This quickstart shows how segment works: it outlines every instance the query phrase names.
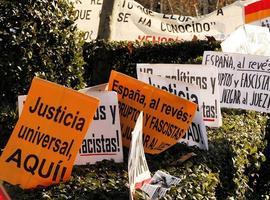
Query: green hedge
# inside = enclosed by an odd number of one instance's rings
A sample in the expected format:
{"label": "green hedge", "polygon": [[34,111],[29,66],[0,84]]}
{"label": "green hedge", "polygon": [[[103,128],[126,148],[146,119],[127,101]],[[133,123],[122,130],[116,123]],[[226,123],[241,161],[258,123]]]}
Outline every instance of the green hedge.
{"label": "green hedge", "polygon": [[0,59],[0,104],[1,113],[0,116],[0,138],[0,148],[3,147],[9,136],[16,119],[16,108],[17,96],[20,94],[26,94],[29,88],[31,81],[34,76],[38,76],[70,87],[78,88],[84,85],[82,74],[84,61],[82,55],[82,41],[74,26],[73,8],[64,0],[53,0],[49,1],[37,0],[25,0],[21,1],[11,0],[1,0],[0,5],[0,50],[1,54]]}
{"label": "green hedge", "polygon": [[[268,177],[262,177],[261,166],[265,164],[265,157],[263,153],[266,147],[265,138],[265,129],[267,118],[266,116],[255,112],[247,112],[223,111],[223,126],[215,130],[208,130],[209,144],[209,151],[203,151],[196,148],[191,148],[181,144],[176,145],[165,152],[157,156],[146,155],[147,161],[151,172],[161,169],[181,179],[180,184],[170,190],[164,199],[265,199],[269,198],[269,180],[262,180]],[[129,191],[128,187],[127,162],[127,149],[125,149],[125,163],[116,164],[111,161],[104,161],[92,166],[75,167],[70,181],[43,189],[25,190],[6,184],[8,190],[14,199],[102,199],[117,199],[121,200],[128,199]],[[183,163],[175,163],[175,161],[188,152],[193,152],[197,155]],[[269,176],[269,169],[265,168],[264,175]],[[142,193],[138,192],[139,199],[143,199]]]}
{"label": "green hedge", "polygon": [[136,63],[199,63],[198,57],[202,56],[204,51],[220,49],[220,44],[217,42],[197,41],[193,42],[171,43],[156,44],[146,43],[136,43],[118,42],[106,43],[101,40],[99,40],[84,44],[84,57],[86,62],[84,78],[88,86],[89,85],[94,85],[107,82],[109,78],[110,72],[113,69],[134,77],[136,77]]}

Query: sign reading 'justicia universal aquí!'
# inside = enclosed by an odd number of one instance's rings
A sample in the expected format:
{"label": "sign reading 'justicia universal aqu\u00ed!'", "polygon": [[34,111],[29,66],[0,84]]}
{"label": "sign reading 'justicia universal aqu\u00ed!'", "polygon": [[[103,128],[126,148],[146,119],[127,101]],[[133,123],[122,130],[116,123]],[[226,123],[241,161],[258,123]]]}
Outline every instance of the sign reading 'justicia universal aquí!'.
{"label": "sign reading 'justicia universal aqu\u00ed!'", "polygon": [[30,89],[21,115],[3,152],[0,158],[0,179],[15,185],[19,185],[23,188],[33,188],[39,186],[46,186],[68,180],[71,174],[75,158],[98,106],[99,100],[73,90],[38,78],[34,78]]}

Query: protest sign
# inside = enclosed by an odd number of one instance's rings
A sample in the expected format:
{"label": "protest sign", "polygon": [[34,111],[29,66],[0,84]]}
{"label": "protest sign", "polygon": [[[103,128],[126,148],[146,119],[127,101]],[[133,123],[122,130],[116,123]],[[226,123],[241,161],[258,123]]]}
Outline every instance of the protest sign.
{"label": "protest sign", "polygon": [[132,136],[129,153],[128,162],[128,173],[129,179],[130,195],[130,199],[133,199],[133,196],[135,192],[135,189],[140,189],[144,183],[150,181],[151,177],[148,167],[144,152],[143,139],[143,114],[142,111],[137,119],[136,124],[133,131],[132,132]]}
{"label": "protest sign", "polygon": [[260,55],[270,56],[270,48],[268,44],[270,43],[270,33],[268,28],[251,25],[246,24],[237,28],[234,32],[221,43],[222,50],[223,52],[247,54]]}
{"label": "protest sign", "polygon": [[27,96],[28,95],[19,95],[18,98],[18,111],[19,117],[21,114],[23,109]]}
{"label": "protest sign", "polygon": [[123,162],[123,157],[122,142],[120,124],[119,114],[117,93],[112,91],[95,92],[90,89],[83,92],[86,94],[100,99],[100,103],[93,119],[93,121],[83,141],[76,160],[74,164],[81,165],[89,163],[92,164],[105,159],[108,160],[113,160],[116,162]]}
{"label": "protest sign", "polygon": [[158,170],[151,179],[150,182],[143,185],[142,190],[143,191],[148,194],[149,198],[152,200],[156,200],[160,199],[165,196],[166,193],[171,187],[176,185],[180,183],[180,179],[164,172],[159,170]]}
{"label": "protest sign", "polygon": [[270,30],[270,1],[268,0],[260,0],[249,4],[244,7],[245,19],[245,23],[251,24],[253,25],[257,25],[261,26],[266,27]]}
{"label": "protest sign", "polygon": [[153,86],[157,87],[161,89],[169,92],[177,96],[184,98],[197,104],[197,111],[191,125],[188,130],[183,137],[179,142],[184,142],[189,146],[193,146],[195,145],[202,149],[208,150],[208,145],[207,134],[205,124],[202,117],[202,106],[203,108],[200,91],[198,86],[190,84],[184,82],[176,81],[169,79],[157,76],[153,76],[149,74],[145,73],[140,73],[140,71],[137,75],[138,79]]}
{"label": "protest sign", "polygon": [[198,106],[194,103],[179,97],[171,94],[167,92],[128,76],[115,71],[111,71],[111,75],[109,81],[108,89],[118,93],[120,119],[122,134],[123,146],[129,147],[131,138],[131,134],[140,111],[144,112],[143,142],[144,146],[144,152],[152,154],[158,154],[175,144],[180,140],[188,129],[192,121]]}
{"label": "protest sign", "polygon": [[3,185],[0,183],[0,200],[10,200],[10,198]]}
{"label": "protest sign", "polygon": [[103,83],[105,84],[101,84],[86,88],[79,90],[79,91],[84,93],[90,91],[107,91],[108,83]]}
{"label": "protest sign", "polygon": [[0,158],[0,179],[15,185],[19,185],[23,188],[33,188],[39,186],[46,186],[68,180],[70,176],[75,158],[88,128],[96,111],[99,101],[97,99],[64,87],[38,78],[34,78],[31,85],[22,113]]}
{"label": "protest sign", "polygon": [[[216,68],[212,66],[193,65],[185,64],[137,64],[137,74],[140,72],[146,73],[163,77],[192,84],[199,86],[202,100],[202,109],[203,119],[206,126],[213,127],[217,127],[221,126],[222,122],[219,99],[219,90],[217,81],[217,77],[218,73]],[[170,90],[174,92],[175,88],[173,86]]]}
{"label": "protest sign", "polygon": [[238,108],[263,112],[270,113],[270,56],[260,56],[244,54],[223,53],[221,52],[205,51],[203,58],[203,64],[211,65],[217,67],[218,71],[218,81],[220,89],[220,101],[222,107],[233,108]]}
{"label": "protest sign", "polygon": [[223,40],[226,36],[232,32],[240,25],[244,24],[242,3],[239,1],[206,15],[199,17],[182,16],[171,14],[163,14],[155,12],[146,8],[132,0],[120,0],[115,2],[111,24],[112,32],[109,40],[114,40],[119,41],[124,40],[146,42],[154,42],[158,43],[163,42],[188,40],[192,40],[195,35],[200,39],[206,39],[206,36],[212,36],[219,40]]}
{"label": "protest sign", "polygon": [[[122,142],[120,124],[118,104],[117,93],[110,91],[97,91],[105,85],[93,86],[79,91],[83,93],[100,99],[100,104],[97,109],[90,127],[87,131],[85,138],[84,138],[75,162],[76,165],[94,164],[98,161],[101,161],[105,159],[110,160],[112,159],[116,162],[123,162],[123,157]],[[23,107],[23,103],[27,97],[26,95],[22,95],[18,97],[18,106],[19,114],[20,116]]]}
{"label": "protest sign", "polygon": [[103,0],[68,0],[73,3],[75,8],[75,22],[79,30],[84,32],[84,40],[88,42],[97,38],[98,31],[100,19],[100,13],[102,8]]}

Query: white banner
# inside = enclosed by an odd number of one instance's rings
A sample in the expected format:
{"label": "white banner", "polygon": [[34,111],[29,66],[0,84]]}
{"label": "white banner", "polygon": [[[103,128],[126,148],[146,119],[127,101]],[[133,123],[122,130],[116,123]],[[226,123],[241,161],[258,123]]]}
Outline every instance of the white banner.
{"label": "white banner", "polygon": [[133,196],[135,192],[135,188],[141,188],[145,182],[149,182],[151,178],[151,176],[147,163],[145,156],[143,144],[143,131],[142,133],[143,125],[143,112],[139,112],[141,113],[137,119],[136,124],[132,133],[132,138],[130,146],[128,161],[128,173],[129,179],[130,195],[130,199],[133,199]]}
{"label": "white banner", "polygon": [[169,92],[180,97],[184,98],[197,104],[198,106],[196,114],[191,125],[189,129],[184,136],[179,142],[183,142],[187,144],[189,146],[197,146],[202,149],[208,150],[208,142],[206,129],[205,124],[202,117],[202,106],[203,108],[200,91],[199,87],[195,85],[169,79],[157,76],[153,76],[149,74],[145,73],[139,73],[141,72],[137,73],[138,80],[140,80],[151,85],[159,88]]}
{"label": "white banner", "polygon": [[75,8],[75,15],[76,19],[75,21],[79,30],[84,32],[85,33],[84,38],[84,40],[88,42],[97,38],[98,30],[99,26],[101,9],[102,9],[103,0],[68,0],[73,3]]}
{"label": "white banner", "polygon": [[[217,81],[218,72],[216,68],[212,66],[193,65],[185,64],[137,64],[137,77],[139,72],[141,72],[168,78],[175,80],[197,85],[199,86],[202,100],[202,109],[203,119],[206,126],[213,127],[218,127],[222,125],[222,120],[220,108],[219,97],[218,79]],[[174,91],[176,87],[172,87],[170,90]]]}
{"label": "white banner", "polygon": [[206,51],[203,57],[203,64],[211,65],[217,67],[218,71],[218,81],[220,89],[220,101],[222,107],[233,108],[238,108],[263,112],[270,113],[270,56],[261,56],[242,54],[227,53]]}
{"label": "white banner", "polygon": [[230,5],[203,16],[199,17],[194,17],[174,15],[157,13],[144,7],[133,0],[119,0],[115,2],[111,25],[112,31],[110,40],[114,40],[119,41],[123,40],[136,41],[164,42],[172,41],[191,40],[195,35],[200,39],[206,39],[206,36],[212,36],[219,40],[223,40],[226,36],[232,32],[240,25],[244,24],[243,11],[243,3],[238,1]]}
{"label": "white banner", "polygon": [[[76,165],[94,164],[99,161],[106,160],[113,160],[116,162],[123,162],[122,137],[121,133],[119,113],[117,93],[110,91],[95,91],[95,88],[88,88],[80,92],[96,97],[100,99],[100,103],[94,117],[93,121],[86,134],[85,138],[84,138],[75,162]],[[19,115],[21,114],[24,102],[27,96],[23,95],[18,97]]]}

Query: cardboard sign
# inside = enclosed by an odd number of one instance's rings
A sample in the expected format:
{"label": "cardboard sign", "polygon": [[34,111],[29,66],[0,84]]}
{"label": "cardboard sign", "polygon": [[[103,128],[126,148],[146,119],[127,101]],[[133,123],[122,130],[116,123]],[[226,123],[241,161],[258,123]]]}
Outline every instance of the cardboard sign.
{"label": "cardboard sign", "polygon": [[208,145],[207,134],[205,124],[203,120],[202,113],[202,108],[203,108],[201,96],[200,91],[198,86],[190,84],[184,82],[176,81],[169,79],[157,76],[153,76],[149,74],[143,73],[138,73],[138,80],[140,80],[153,86],[157,87],[161,89],[169,92],[177,96],[184,98],[197,104],[197,111],[191,125],[185,135],[180,141],[185,143],[189,146],[193,146],[195,145],[202,149],[208,150]]}
{"label": "cardboard sign", "polygon": [[100,13],[102,8],[103,0],[68,0],[73,3],[75,8],[75,15],[76,19],[75,22],[79,30],[84,32],[84,40],[88,42],[97,38],[98,31],[100,19]]}
{"label": "cardboard sign", "polygon": [[217,52],[205,51],[203,58],[203,64],[212,65],[218,68],[218,81],[220,89],[220,101],[222,107],[233,108],[238,108],[263,112],[270,113],[270,56],[261,56],[242,54],[238,54]]}
{"label": "cardboard sign", "polygon": [[[79,90],[79,92],[81,92],[85,94],[87,94],[87,93],[92,91],[95,92],[102,91],[106,91],[108,86],[108,85],[106,82],[105,84],[101,84],[86,88]],[[19,95],[18,98],[18,112],[19,116],[21,115],[24,104],[27,97],[27,95]]]}
{"label": "cardboard sign", "polygon": [[105,84],[101,84],[86,88],[79,90],[80,92],[85,93],[91,91],[107,91],[108,85],[108,83],[103,83]]}
{"label": "cardboard sign", "polygon": [[[218,127],[222,125],[222,120],[220,108],[219,97],[219,90],[217,80],[218,73],[216,68],[212,66],[193,65],[185,64],[137,64],[137,74],[140,72],[146,73],[163,77],[192,84],[199,86],[202,100],[202,109],[203,119],[206,126],[213,127]],[[174,90],[175,88],[170,89]]]}
{"label": "cardboard sign", "polygon": [[132,133],[132,138],[130,146],[128,161],[128,173],[129,179],[130,195],[130,199],[133,199],[133,194],[135,193],[135,189],[138,189],[142,187],[144,183],[150,181],[151,177],[151,176],[147,163],[144,152],[143,141],[143,113],[141,112],[138,118],[134,129]]}
{"label": "cardboard sign", "polygon": [[146,42],[156,42],[156,43],[177,41],[188,40],[192,40],[195,35],[200,39],[206,39],[206,36],[213,36],[218,40],[222,40],[232,32],[240,25],[244,24],[243,13],[243,8],[242,10],[243,3],[239,1],[206,15],[198,17],[183,16],[157,13],[144,7],[133,0],[120,0],[115,2],[111,24],[112,30],[110,40],[114,40],[119,41],[124,40]]}
{"label": "cardboard sign", "polygon": [[245,19],[245,23],[254,24],[252,25],[257,25],[269,28],[270,31],[270,1],[268,0],[260,0],[253,3],[249,4],[244,7]]}
{"label": "cardboard sign", "polygon": [[99,102],[97,99],[64,87],[38,78],[34,78],[25,103],[22,113],[0,158],[0,179],[15,185],[19,185],[23,188],[33,188],[39,186],[46,186],[68,180],[70,176],[75,158],[98,106]]}
{"label": "cardboard sign", "polygon": [[18,98],[18,115],[20,116],[22,112],[24,106],[27,96],[28,95],[19,95]]}
{"label": "cardboard sign", "polygon": [[100,103],[94,117],[90,128],[89,128],[80,148],[75,164],[79,165],[83,165],[88,163],[93,164],[97,162],[105,159],[110,160],[112,159],[116,162],[123,162],[123,158],[122,141],[120,124],[117,93],[111,91],[95,92],[90,90],[83,92],[88,95],[93,96],[100,99]]}
{"label": "cardboard sign", "polygon": [[[83,93],[100,99],[100,104],[97,109],[91,125],[88,130],[86,135],[83,141],[76,159],[75,164],[77,165],[94,164],[99,161],[112,159],[116,162],[123,162],[123,158],[122,141],[120,125],[119,113],[118,104],[117,93],[110,91],[97,91],[103,88],[104,85],[100,86],[96,86],[79,91]],[[20,116],[23,107],[23,103],[28,95],[23,95],[18,97],[19,113]]]}
{"label": "cardboard sign", "polygon": [[157,154],[167,149],[178,142],[182,138],[189,127],[195,115],[197,105],[194,103],[142,82],[128,76],[112,70],[109,82],[108,89],[118,93],[119,109],[123,143],[124,146],[129,147],[131,139],[131,134],[140,111],[144,111],[144,125],[143,129],[144,137],[143,136],[144,150],[146,153]]}

